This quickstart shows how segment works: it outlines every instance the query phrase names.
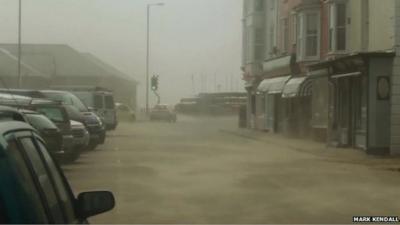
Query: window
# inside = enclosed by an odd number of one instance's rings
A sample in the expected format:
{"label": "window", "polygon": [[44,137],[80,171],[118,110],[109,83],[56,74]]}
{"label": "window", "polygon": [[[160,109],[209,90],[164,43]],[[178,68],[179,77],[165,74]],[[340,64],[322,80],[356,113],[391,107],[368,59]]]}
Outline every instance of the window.
{"label": "window", "polygon": [[256,61],[263,60],[264,56],[264,46],[265,38],[264,29],[260,28],[256,28],[254,31],[254,58]]}
{"label": "window", "polygon": [[292,44],[296,44],[296,40],[297,38],[296,39],[297,29],[297,17],[295,14],[291,16],[291,26],[290,30],[291,40]]}
{"label": "window", "polygon": [[333,3],[329,5],[329,50],[333,52],[338,51],[342,51],[346,50],[346,4],[342,2],[340,3]]}
{"label": "window", "polygon": [[281,47],[283,52],[287,53],[289,48],[289,27],[288,20],[289,19],[286,18],[282,19],[282,37],[281,41],[282,41]]}
{"label": "window", "polygon": [[39,130],[44,129],[57,129],[57,126],[50,120],[45,116],[41,114],[26,114],[26,116],[30,124],[34,127]]}
{"label": "window", "polygon": [[311,14],[306,14],[306,38],[305,36],[306,42],[306,57],[310,57],[315,56],[318,54],[318,14],[314,13],[309,13]]}
{"label": "window", "polygon": [[67,122],[67,116],[63,111],[61,108],[55,107],[44,107],[40,106],[35,109],[38,112],[43,114],[54,122]]}
{"label": "window", "polygon": [[255,10],[258,11],[263,11],[264,9],[264,0],[255,0]]}
{"label": "window", "polygon": [[114,109],[115,107],[114,100],[112,96],[105,96],[105,104],[107,109]]}
{"label": "window", "polygon": [[[16,140],[9,136],[8,145],[8,151],[10,156],[10,160],[12,161],[11,165],[16,165],[11,169],[15,169],[15,180],[20,183],[19,187],[23,188],[23,191],[16,196],[12,196],[13,206],[16,202],[16,198],[18,198],[22,201],[24,205],[31,206],[30,204],[35,207],[27,207],[27,211],[22,215],[26,218],[32,216],[36,217],[40,221],[44,223],[48,223],[46,213],[41,201],[41,198],[38,190],[24,158],[19,149]],[[5,196],[5,199],[1,199],[3,203],[8,205],[6,200],[8,196]],[[5,204],[3,207],[8,208]],[[12,222],[11,220],[7,222]],[[29,202],[26,200],[29,199]]]}
{"label": "window", "polygon": [[75,216],[73,206],[73,202],[72,204],[71,197],[72,197],[69,190],[68,189],[67,185],[68,185],[64,180],[63,176],[61,175],[59,170],[56,166],[54,162],[46,149],[44,145],[41,141],[37,141],[41,154],[42,154],[45,161],[49,168],[49,171],[51,171],[51,175],[55,183],[55,185],[58,191],[62,205],[62,208],[65,210],[67,218],[67,223],[71,223],[75,221]]}
{"label": "window", "polygon": [[27,154],[33,168],[34,172],[38,178],[39,183],[45,195],[46,201],[50,210],[50,212],[55,223],[66,223],[63,219],[63,213],[58,201],[58,198],[50,177],[41,158],[40,157],[34,144],[32,138],[21,138],[21,142]]}
{"label": "window", "polygon": [[299,60],[313,60],[317,59],[319,55],[320,43],[319,34],[320,36],[320,29],[319,25],[320,15],[318,11],[305,11],[307,12],[302,12],[298,14],[297,21],[297,55]]}
{"label": "window", "polygon": [[104,107],[103,104],[103,96],[101,95],[94,95],[94,107],[97,109],[102,109]]}

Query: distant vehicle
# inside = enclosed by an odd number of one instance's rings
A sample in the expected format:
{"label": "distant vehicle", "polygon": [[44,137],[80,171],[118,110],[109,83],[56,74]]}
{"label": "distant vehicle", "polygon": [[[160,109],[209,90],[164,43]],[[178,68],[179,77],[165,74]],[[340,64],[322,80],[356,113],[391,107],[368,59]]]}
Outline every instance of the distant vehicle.
{"label": "distant vehicle", "polygon": [[127,105],[122,103],[116,103],[117,118],[122,121],[122,120],[127,121],[135,121],[136,119],[136,114],[134,110]]}
{"label": "distant vehicle", "polygon": [[172,122],[176,122],[177,120],[177,116],[175,112],[167,105],[163,104],[159,104],[155,106],[154,107],[150,113],[150,120],[162,120]]}
{"label": "distant vehicle", "polygon": [[69,224],[88,223],[87,218],[111,210],[115,205],[115,200],[113,194],[107,191],[85,192],[80,194],[75,198],[70,186],[58,164],[54,162],[48,152],[43,140],[39,135],[36,130],[26,123],[14,121],[0,121],[0,168],[0,224],[49,224],[53,223],[64,224]]}
{"label": "distant vehicle", "polygon": [[113,92],[105,88],[94,86],[52,86],[53,89],[60,90],[68,91],[72,93],[78,97],[88,108],[96,113],[104,122],[108,130],[115,130],[118,124],[116,110],[116,106],[114,100]]}
{"label": "distant vehicle", "polygon": [[81,150],[85,150],[89,144],[90,139],[90,135],[89,133],[83,124],[77,121],[75,121],[71,120],[71,126],[72,134],[74,138],[73,140],[73,144],[74,148]]}

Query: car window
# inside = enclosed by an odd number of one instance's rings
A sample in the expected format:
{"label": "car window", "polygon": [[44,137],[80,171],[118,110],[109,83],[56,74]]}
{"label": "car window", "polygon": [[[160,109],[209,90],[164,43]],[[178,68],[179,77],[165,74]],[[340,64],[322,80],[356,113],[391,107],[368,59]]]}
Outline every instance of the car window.
{"label": "car window", "polygon": [[49,93],[48,92],[44,93],[45,96],[50,99],[54,101],[63,102],[61,103],[67,104],[71,104],[71,105],[73,104],[72,99],[65,95],[66,94],[60,93]]}
{"label": "car window", "polygon": [[100,95],[96,94],[94,96],[94,107],[98,109],[102,109],[104,107],[103,96],[104,95]]}
{"label": "car window", "polygon": [[53,107],[38,107],[37,106],[36,111],[43,114],[47,117],[54,122],[64,122],[68,121],[65,114],[64,113],[61,108]]}
{"label": "car window", "polygon": [[30,161],[34,171],[37,177],[38,177],[39,183],[44,192],[47,204],[48,204],[52,217],[55,223],[64,223],[63,212],[58,200],[57,193],[50,176],[45,166],[43,161],[38,153],[37,149],[33,142],[32,138],[28,137],[20,139],[20,140]]}
{"label": "car window", "polygon": [[10,120],[25,122],[25,119],[18,113],[14,112],[2,111],[4,112],[0,112],[0,120],[5,121],[12,121]]}
{"label": "car window", "polygon": [[105,104],[107,109],[114,109],[115,107],[113,96],[107,95],[109,96],[105,96]]}
{"label": "car window", "polygon": [[40,114],[29,114],[29,112],[26,116],[30,124],[37,129],[57,129],[57,126],[50,120],[45,116]]}
{"label": "car window", "polygon": [[[8,148],[9,158],[11,161],[11,165],[14,165],[14,170],[16,173],[15,179],[22,184],[18,186],[24,189],[18,197],[22,198],[29,198],[29,202],[25,199],[23,203],[25,207],[29,208],[26,213],[31,212],[38,221],[43,221],[43,223],[48,223],[45,208],[42,203],[41,200],[40,192],[35,184],[34,180],[25,160],[19,148],[15,139],[8,139]],[[24,193],[26,193],[26,196],[20,196]],[[28,214],[24,216],[29,216]],[[32,205],[28,204],[31,203]]]}
{"label": "car window", "polygon": [[60,171],[55,164],[53,160],[46,149],[45,145],[40,141],[38,140],[37,142],[41,153],[44,158],[45,161],[49,168],[52,177],[54,181],[59,194],[62,206],[66,214],[67,219],[67,223],[71,223],[75,220],[75,216],[73,206],[72,197],[67,187],[68,183],[64,182],[63,176],[60,173]]}
{"label": "car window", "polygon": [[73,94],[79,98],[85,105],[91,107],[95,107],[95,105],[94,101],[93,96],[92,94],[88,92],[78,91],[74,91]]}

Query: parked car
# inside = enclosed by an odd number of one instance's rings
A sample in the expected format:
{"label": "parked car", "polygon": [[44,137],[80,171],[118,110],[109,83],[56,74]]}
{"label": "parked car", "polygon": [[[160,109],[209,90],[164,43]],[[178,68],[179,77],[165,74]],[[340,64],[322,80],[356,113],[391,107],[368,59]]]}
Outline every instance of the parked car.
{"label": "parked car", "polygon": [[61,162],[68,161],[73,157],[67,152],[63,151],[63,139],[62,135],[60,131],[55,124],[42,114],[33,111],[25,110],[20,110],[10,107],[0,106],[0,121],[18,121],[28,123],[34,127],[40,134],[45,141],[49,150],[50,154],[57,160]]}
{"label": "parked car", "polygon": [[68,156],[68,158],[64,155],[63,146],[63,142],[62,133],[54,123],[44,115],[34,111],[26,110],[19,110],[26,118],[28,123],[38,131],[40,135],[44,140],[48,149],[50,154],[57,160],[61,162],[66,162],[70,160],[76,160],[79,155],[74,157],[73,159]]}
{"label": "parked car", "polygon": [[136,121],[136,115],[135,111],[132,108],[125,104],[121,103],[116,103],[117,118],[121,121]]}
{"label": "parked car", "polygon": [[81,100],[74,95],[69,92],[64,91],[50,90],[38,90],[16,89],[0,89],[0,93],[5,93],[24,96],[34,98],[39,98],[51,100],[59,103],[64,106],[68,115],[70,119],[83,123],[90,134],[90,142],[88,148],[91,149],[95,149],[98,144],[104,144],[106,136],[106,131],[101,119],[94,113],[89,110]]}
{"label": "parked car", "polygon": [[108,191],[85,192],[80,194],[75,198],[70,186],[58,164],[54,162],[52,158],[49,154],[45,143],[36,130],[26,123],[15,121],[0,121],[0,128],[0,223],[5,224],[49,224],[53,223],[68,224],[87,223],[87,218],[111,210],[115,204],[115,200],[113,194]]}
{"label": "parked car", "polygon": [[177,117],[175,112],[167,105],[163,104],[159,104],[155,106],[154,107],[150,113],[150,120],[163,120],[171,122],[175,122],[177,121]]}
{"label": "parked car", "polygon": [[87,86],[81,85],[79,86],[53,86],[50,88],[58,90],[62,90],[70,92],[79,98],[89,109],[97,114],[104,122],[107,130],[113,130],[117,128],[118,123],[113,93],[112,91],[105,88],[94,86]]}
{"label": "parked car", "polygon": [[48,90],[41,90],[40,92],[48,99],[61,102],[67,107],[67,111],[70,116],[70,119],[83,123],[89,132],[90,136],[89,149],[96,149],[97,145],[105,143],[106,134],[106,130],[102,121],[95,113],[89,111],[86,105],[77,97],[71,93],[66,91]]}
{"label": "parked car", "polygon": [[71,126],[68,114],[65,107],[60,103],[44,99],[40,99],[17,95],[15,94],[10,94],[0,93],[0,105],[5,105],[14,107],[22,109],[26,109],[35,111],[39,112],[43,114],[51,120],[60,130],[62,134],[63,140],[63,151],[65,156],[62,157],[68,161],[73,161],[78,158],[81,152],[77,149],[72,147],[73,137],[71,131]]}
{"label": "parked car", "polygon": [[71,127],[73,138],[73,144],[74,148],[78,149],[83,150],[87,149],[90,139],[90,135],[85,126],[81,123],[77,121],[71,120]]}

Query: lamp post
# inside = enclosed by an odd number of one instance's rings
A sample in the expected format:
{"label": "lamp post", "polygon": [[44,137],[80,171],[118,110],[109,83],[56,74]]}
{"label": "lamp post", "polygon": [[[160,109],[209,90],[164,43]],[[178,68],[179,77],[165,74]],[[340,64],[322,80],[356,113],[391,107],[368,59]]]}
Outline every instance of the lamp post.
{"label": "lamp post", "polygon": [[18,11],[18,63],[17,70],[18,81],[18,86],[20,89],[22,84],[21,69],[21,29],[22,5],[21,0],[19,0]]}
{"label": "lamp post", "polygon": [[147,48],[146,53],[147,51],[146,58],[146,114],[150,113],[149,112],[149,63],[150,51],[149,53],[150,47],[150,10],[152,6],[162,6],[165,4],[163,3],[155,3],[153,4],[148,4],[147,7]]}

